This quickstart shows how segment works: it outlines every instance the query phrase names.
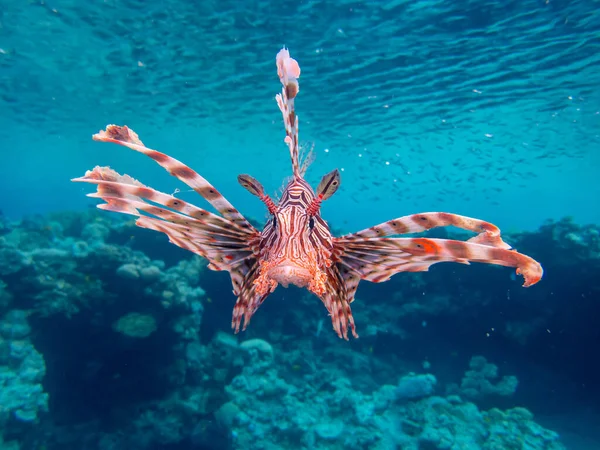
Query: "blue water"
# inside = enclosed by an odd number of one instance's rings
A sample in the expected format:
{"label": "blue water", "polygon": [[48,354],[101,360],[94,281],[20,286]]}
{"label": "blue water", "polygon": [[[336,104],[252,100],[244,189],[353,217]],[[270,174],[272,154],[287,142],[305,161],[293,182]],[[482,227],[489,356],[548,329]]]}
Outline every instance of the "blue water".
{"label": "blue water", "polygon": [[[4,359],[9,343],[39,352],[47,368],[28,380],[50,395],[47,411],[40,404],[14,416],[18,408],[0,405],[0,449],[3,434],[24,448],[248,448],[237,427],[220,444],[210,444],[217,408],[246,392],[249,421],[253,404],[272,420],[245,430],[266,448],[338,448],[340,437],[317,437],[314,442],[287,432],[280,401],[252,400],[255,391],[242,383],[236,353],[210,358],[224,343],[214,339],[218,331],[228,334],[233,299],[228,276],[176,265],[192,256],[167,244],[166,238],[122,224],[109,213],[91,214],[90,186],[69,182],[97,165],[110,166],[168,194],[182,188],[179,197],[204,207],[197,197],[150,160],[121,147],[93,142],[90,136],[110,123],[126,124],[137,132],[146,145],[184,161],[213,183],[241,212],[263,224],[265,207],[237,184],[236,175],[249,172],[275,194],[291,171],[275,94],[280,90],[274,57],[285,44],[302,68],[297,104],[301,142],[317,154],[306,178],[315,187],[323,173],[340,168],[343,185],[322,212],[337,234],[355,231],[396,217],[426,211],[446,211],[491,221],[510,235],[505,240],[543,263],[547,274],[539,285],[523,291],[508,269],[450,266],[424,274],[400,274],[390,284],[361,286],[354,309],[361,336],[376,336],[347,344],[336,339],[323,306],[296,289],[276,293],[258,313],[244,339],[262,338],[276,347],[278,370],[286,385],[271,395],[276,398],[307,399],[306,416],[329,414],[324,435],[349,418],[337,410],[314,409],[315,402],[337,402],[334,387],[318,390],[319,364],[330,377],[351,380],[356,396],[346,408],[371,402],[365,398],[411,371],[428,372],[425,361],[431,358],[440,396],[449,382],[459,382],[472,355],[482,355],[500,368],[501,375],[516,374],[522,383],[514,396],[474,402],[481,411],[520,405],[534,411],[540,424],[560,433],[567,448],[600,449],[599,370],[596,363],[598,302],[600,198],[600,3],[596,1],[288,1],[149,1],[0,0],[0,316],[13,337],[0,337],[0,371],[12,366],[14,387],[29,376],[23,364],[21,373]],[[117,318],[140,311],[154,317],[156,329],[147,340],[123,340],[116,331]],[[126,263],[148,265],[162,259],[160,285],[123,282],[116,270]],[[362,438],[371,425],[356,423],[350,433],[357,448],[393,448],[390,440],[376,444]],[[196,409],[163,404],[197,390],[210,393],[188,400]],[[192,309],[170,310],[156,291],[160,288]],[[276,383],[258,362],[255,374],[246,377]],[[172,323],[197,321],[186,334]],[[91,223],[106,227],[98,236],[84,226]],[[94,250],[82,257],[78,244],[83,241]],[[197,298],[187,292],[200,286],[208,293]],[[177,429],[181,434],[162,439],[165,429]],[[541,226],[569,216],[572,222]],[[393,416],[410,417],[403,405]]]}
{"label": "blue water", "polygon": [[598,208],[591,207],[600,193],[596,179],[598,160],[600,14],[594,1],[434,2],[254,2],[34,2],[2,1],[1,45],[1,146],[6,151],[0,174],[4,213],[12,216],[85,205],[78,187],[67,182],[97,164],[109,164],[124,172],[136,168],[136,176],[163,189],[174,187],[151,165],[119,149],[106,149],[91,142],[90,135],[109,123],[127,123],[149,144],[185,161],[215,183],[236,203],[245,202],[245,194],[233,181],[236,173],[256,173],[272,191],[290,171],[281,138],[279,114],[273,99],[277,86],[273,55],[285,44],[302,64],[302,93],[298,101],[302,141],[315,145],[318,157],[311,174],[313,181],[334,167],[344,168],[343,189],[328,211],[357,227],[416,211],[447,209],[496,221],[505,228],[536,228],[543,219],[570,215],[585,223],[598,221]]}

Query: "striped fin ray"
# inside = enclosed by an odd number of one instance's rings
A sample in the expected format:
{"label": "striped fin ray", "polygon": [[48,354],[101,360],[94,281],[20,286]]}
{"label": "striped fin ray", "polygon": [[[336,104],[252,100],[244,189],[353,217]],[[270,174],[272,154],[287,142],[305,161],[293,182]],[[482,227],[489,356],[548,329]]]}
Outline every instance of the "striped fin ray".
{"label": "striped fin ray", "polygon": [[245,219],[241,213],[218,192],[216,188],[205,179],[189,167],[176,159],[158,151],[147,148],[138,137],[134,131],[125,126],[110,125],[104,130],[92,136],[94,140],[104,142],[110,142],[125,146],[133,150],[144,154],[150,157],[173,176],[177,178],[191,188],[206,200],[225,218],[242,228],[251,229],[252,225]]}
{"label": "striped fin ray", "polygon": [[169,223],[163,220],[146,216],[142,216],[136,220],[136,224],[140,227],[164,233],[168,236],[170,242],[184,249],[192,252],[206,258],[209,262],[209,269],[219,271],[232,271],[240,261],[253,257],[253,251],[251,247],[240,242],[233,245],[229,242],[223,242],[216,239],[213,241],[199,237],[192,232],[193,227],[183,227],[179,225]]}
{"label": "striped fin ray", "polygon": [[253,315],[271,292],[261,295],[256,292],[256,285],[254,282],[259,275],[259,262],[255,259],[247,260],[240,264],[235,271],[231,271],[232,283],[234,287],[234,294],[238,297],[233,309],[232,320],[232,328],[236,334],[242,329],[242,332],[248,326]]}
{"label": "striped fin ray", "polygon": [[301,177],[305,177],[307,171],[310,166],[316,159],[316,155],[314,151],[314,143],[311,148],[306,151],[299,154],[299,163],[300,167],[299,169],[299,173]]}
{"label": "striped fin ray", "polygon": [[97,184],[97,191],[87,196],[104,199],[107,203],[98,205],[99,208],[137,216],[136,225],[166,234],[171,242],[180,247],[207,258],[211,270],[232,270],[243,261],[254,256],[258,232],[242,229],[230,221],[214,214],[196,207],[182,200],[147,187],[126,175],[121,175],[109,168],[97,167],[92,171],[88,171],[85,176],[72,181]]}
{"label": "striped fin ray", "polygon": [[358,240],[366,238],[371,238],[406,234],[413,233],[418,233],[439,227],[452,226],[473,232],[480,233],[467,241],[469,242],[493,246],[499,248],[509,249],[512,247],[503,241],[500,235],[500,230],[497,226],[485,221],[455,214],[439,212],[428,212],[426,213],[414,214],[387,221],[381,224],[342,237],[347,240]]}
{"label": "striped fin ray", "polygon": [[[73,179],[74,182],[85,182],[97,185],[97,193],[88,194],[88,197],[112,200],[108,205],[98,205],[102,209],[111,210],[111,203],[116,204],[121,200],[132,199],[140,202],[144,199],[172,210],[179,212],[182,216],[171,216],[170,221],[182,220],[184,224],[190,218],[198,220],[217,231],[232,233],[241,233],[249,236],[257,233],[255,229],[241,228],[234,223],[213,213],[198,207],[176,197],[155,190],[140,183],[127,175],[121,175],[109,168],[96,166],[92,171],[87,171],[83,177]],[[141,205],[150,212],[152,204],[145,203]],[[129,212],[134,215],[139,215],[135,209]],[[126,213],[128,211],[117,211]],[[157,215],[153,211],[151,214]]]}
{"label": "striped fin ray", "polygon": [[524,276],[524,286],[528,287],[536,283],[541,279],[543,272],[541,265],[531,258],[515,251],[479,243],[444,239],[412,238],[370,238],[356,239],[334,238],[335,253],[341,264],[364,280],[375,282],[387,281],[393,275],[400,272],[412,272],[427,271],[431,265],[441,262],[453,262],[467,264],[471,262],[476,262],[513,267],[517,268],[516,273]]}
{"label": "striped fin ray", "polygon": [[104,199],[107,203],[98,205],[99,208],[137,216],[136,225],[163,233],[168,236],[170,242],[207,259],[211,270],[222,271],[229,271],[233,288],[233,292],[237,299],[233,312],[232,325],[236,333],[240,330],[242,318],[246,329],[252,316],[268,295],[257,295],[254,281],[258,274],[258,262],[255,257],[260,239],[258,232],[254,229],[243,229],[229,220],[197,207],[182,200],[147,187],[127,175],[121,175],[107,167],[96,167],[84,176],[73,181],[97,184],[97,191],[87,196]]}
{"label": "striped fin ray", "polygon": [[289,147],[294,177],[301,177],[307,166],[301,169],[299,161],[299,145],[298,118],[295,113],[294,102],[295,98],[299,91],[299,84],[297,80],[300,75],[300,68],[296,60],[290,57],[289,51],[284,47],[277,55],[276,60],[278,75],[283,86],[281,93],[276,95],[276,100],[283,117],[284,124],[286,132],[286,136],[284,141]]}
{"label": "striped fin ray", "polygon": [[351,309],[349,298],[353,298],[355,289],[351,294],[348,291],[348,287],[340,273],[339,269],[337,265],[333,265],[328,269],[327,278],[327,288],[323,295],[319,297],[327,309],[332,321],[333,328],[339,337],[348,340],[348,329],[350,329],[353,337],[358,338],[354,320]]}

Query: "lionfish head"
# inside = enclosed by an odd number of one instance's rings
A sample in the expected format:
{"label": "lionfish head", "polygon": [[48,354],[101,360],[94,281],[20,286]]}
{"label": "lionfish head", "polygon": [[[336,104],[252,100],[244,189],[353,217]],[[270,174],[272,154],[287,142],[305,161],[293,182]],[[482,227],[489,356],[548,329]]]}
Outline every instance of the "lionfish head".
{"label": "lionfish head", "polygon": [[260,198],[266,206],[271,216],[261,234],[260,257],[260,274],[256,281],[258,292],[264,294],[273,291],[279,283],[285,287],[291,284],[301,287],[306,287],[317,295],[322,295],[325,290],[326,276],[325,269],[331,265],[332,237],[326,222],[321,218],[319,212],[322,201],[330,197],[340,185],[340,171],[334,170],[323,177],[315,193],[308,183],[302,177],[294,177],[284,190],[278,205],[265,193],[261,184],[248,175],[239,175],[238,180],[243,187]]}

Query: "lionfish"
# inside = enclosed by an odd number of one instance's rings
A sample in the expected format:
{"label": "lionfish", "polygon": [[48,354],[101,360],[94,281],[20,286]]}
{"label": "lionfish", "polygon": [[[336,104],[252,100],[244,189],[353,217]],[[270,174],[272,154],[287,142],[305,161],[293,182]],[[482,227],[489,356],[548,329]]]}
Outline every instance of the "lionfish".
{"label": "lionfish", "polygon": [[[172,195],[165,194],[144,185],[127,175],[121,175],[107,167],[97,167],[72,181],[97,184],[97,191],[87,196],[105,200],[98,208],[137,216],[136,226],[164,233],[171,243],[206,258],[210,269],[229,272],[236,300],[232,317],[232,328],[238,333],[242,323],[245,330],[255,312],[278,285],[305,287],[322,301],[331,317],[333,328],[340,338],[348,339],[348,328],[354,337],[358,337],[350,305],[353,301],[360,281],[385,282],[395,273],[427,271],[431,265],[441,262],[471,263],[476,262],[513,267],[524,277],[525,288],[541,280],[543,272],[541,265],[533,259],[512,249],[501,237],[499,228],[489,222],[450,213],[430,212],[400,217],[342,237],[334,237],[320,212],[321,204],[335,193],[340,184],[340,172],[336,169],[324,176],[314,191],[304,178],[308,164],[299,162],[298,120],[293,103],[299,91],[300,67],[285,47],[276,56],[277,73],[283,86],[276,100],[283,117],[286,135],[284,141],[289,148],[293,172],[278,202],[273,200],[258,181],[249,175],[239,175],[238,180],[241,185],[264,203],[270,216],[262,231],[258,230],[203,177],[181,162],[163,153],[146,147],[135,132],[126,126],[111,125],[93,136],[93,140],[118,144],[146,155],[196,192],[213,206],[219,214],[209,212]],[[399,235],[421,232],[443,226],[454,226],[477,234],[466,241],[417,237],[391,237]]]}

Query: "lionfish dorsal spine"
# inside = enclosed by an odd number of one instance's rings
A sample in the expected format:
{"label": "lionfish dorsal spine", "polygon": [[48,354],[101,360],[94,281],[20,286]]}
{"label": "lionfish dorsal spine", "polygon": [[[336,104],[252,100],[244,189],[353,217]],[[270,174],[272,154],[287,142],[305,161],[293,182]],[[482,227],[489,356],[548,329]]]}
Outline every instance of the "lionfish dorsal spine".
{"label": "lionfish dorsal spine", "polygon": [[298,62],[291,57],[289,52],[285,47],[278,52],[276,59],[276,63],[279,77],[282,84],[282,92],[276,96],[276,100],[283,117],[286,134],[284,141],[288,146],[290,153],[294,178],[302,178],[302,172],[299,161],[299,149],[298,118],[295,112],[294,101],[299,91],[299,86],[298,79],[300,75],[300,68]]}

